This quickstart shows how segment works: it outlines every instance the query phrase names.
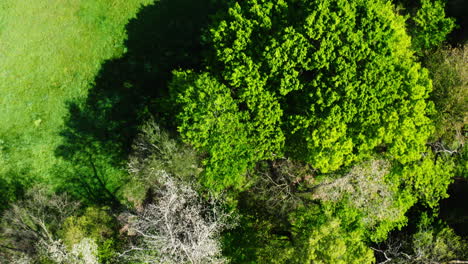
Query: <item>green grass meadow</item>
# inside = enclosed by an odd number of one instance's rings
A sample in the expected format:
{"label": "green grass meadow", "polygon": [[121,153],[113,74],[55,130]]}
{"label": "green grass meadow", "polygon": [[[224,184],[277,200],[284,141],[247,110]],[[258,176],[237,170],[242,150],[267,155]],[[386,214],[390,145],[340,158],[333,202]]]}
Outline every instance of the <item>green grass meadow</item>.
{"label": "green grass meadow", "polygon": [[16,178],[21,174],[36,177],[47,177],[59,161],[54,154],[55,149],[61,140],[59,133],[63,126],[63,122],[68,112],[66,103],[71,101],[79,102],[85,98],[102,63],[106,60],[121,56],[125,51],[124,43],[126,36],[125,26],[129,20],[135,17],[139,9],[144,5],[151,4],[152,0],[99,0],[95,1],[83,0],[2,0],[0,6],[0,175],[5,180]]}

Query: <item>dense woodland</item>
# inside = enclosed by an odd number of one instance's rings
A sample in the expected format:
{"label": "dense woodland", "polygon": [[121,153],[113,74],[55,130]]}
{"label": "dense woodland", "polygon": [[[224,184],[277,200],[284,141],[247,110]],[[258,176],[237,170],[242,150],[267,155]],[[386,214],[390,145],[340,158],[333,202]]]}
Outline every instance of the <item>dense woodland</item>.
{"label": "dense woodland", "polygon": [[288,263],[343,264],[388,263],[433,264],[468,263],[468,112],[468,2],[459,0],[48,0],[0,0],[0,263],[5,264],[218,263]]}

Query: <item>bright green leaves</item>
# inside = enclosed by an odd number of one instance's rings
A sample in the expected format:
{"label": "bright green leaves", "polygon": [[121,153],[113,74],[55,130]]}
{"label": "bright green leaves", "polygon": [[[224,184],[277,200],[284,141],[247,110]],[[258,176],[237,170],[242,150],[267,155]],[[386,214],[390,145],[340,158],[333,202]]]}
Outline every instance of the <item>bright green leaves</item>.
{"label": "bright green leaves", "polygon": [[399,181],[403,188],[412,193],[415,198],[432,208],[435,208],[440,200],[448,197],[447,190],[448,186],[451,182],[454,175],[454,164],[452,159],[436,158],[432,152],[428,152],[422,160],[418,161],[396,168],[392,177],[397,177],[395,183]]}
{"label": "bright green leaves", "polygon": [[204,151],[210,154],[210,158],[206,162],[206,183],[215,188],[225,186],[242,186],[245,182],[242,177],[246,170],[252,158],[251,148],[248,144],[247,132],[244,124],[242,114],[238,112],[237,106],[230,95],[230,91],[223,85],[207,74],[198,76],[190,72],[179,72],[175,74],[172,84],[172,89],[177,89],[178,86],[184,86],[185,90],[178,100],[184,107],[183,112],[179,115],[180,123],[179,130],[186,141],[191,142],[196,149]]}
{"label": "bright green leaves", "polygon": [[[268,1],[253,0],[234,3],[227,13],[218,15],[218,21],[204,37],[205,42],[213,47],[213,54],[207,58],[206,73],[176,73],[174,82],[178,83],[181,75],[188,74],[192,76],[186,84],[181,84],[174,90],[182,95],[180,102],[182,108],[180,130],[185,140],[208,154],[207,164],[228,164],[227,160],[241,160],[237,173],[245,172],[255,161],[272,158],[284,152],[293,158],[306,161],[321,172],[330,172],[371,157],[376,151],[383,152],[389,158],[405,163],[419,159],[432,129],[428,115],[432,110],[424,103],[431,88],[427,72],[414,62],[408,38],[404,31],[404,20],[394,13],[390,4],[379,1],[345,1],[341,0],[325,1]],[[213,110],[224,116],[216,120]]]}
{"label": "bright green leaves", "polygon": [[454,19],[445,17],[444,1],[438,0],[421,0],[421,8],[417,11],[416,15],[410,18],[412,24],[410,27],[410,31],[413,38],[413,45],[415,50],[419,52],[436,47],[442,43],[455,26]]}
{"label": "bright green leaves", "polygon": [[[289,102],[302,101],[300,109],[296,108],[286,112],[289,117],[288,125],[296,134],[290,136],[286,146],[293,146],[287,151],[294,157],[305,160],[324,172],[335,170],[356,160],[360,160],[372,153],[374,148],[380,145],[385,145],[394,157],[404,162],[418,158],[430,130],[424,102],[430,89],[428,76],[411,59],[411,52],[403,50],[408,48],[406,35],[400,35],[403,21],[392,13],[389,6],[378,2],[370,4],[357,1],[351,4],[347,4],[337,1],[324,3],[318,1],[309,5],[310,14],[306,18],[304,28],[296,39],[306,39],[298,44],[309,61],[293,60],[299,62],[292,66],[294,69],[301,68],[299,91],[285,96]],[[386,115],[393,117],[393,113],[416,116],[408,118],[410,123],[398,117],[387,119]],[[290,141],[306,142],[308,147],[298,151],[297,145]],[[399,137],[402,131],[412,137]],[[288,68],[284,67],[278,72],[287,72]],[[355,10],[361,10],[360,14],[351,14]]]}
{"label": "bright green leaves", "polygon": [[[244,93],[237,96],[243,99],[234,99],[231,90],[207,73],[199,74],[189,72],[176,72],[171,86],[172,91],[182,91],[176,101],[181,105],[183,110],[179,115],[179,129],[184,140],[190,143],[197,149],[207,153],[210,157],[205,160],[206,169],[205,176],[205,184],[217,190],[230,186],[241,188],[246,182],[244,175],[257,161],[271,158],[281,150],[283,141],[282,133],[278,128],[279,119],[281,112],[273,97],[267,92],[262,92],[259,88],[246,89]],[[240,109],[239,102],[245,104],[249,109]]]}
{"label": "bright green leaves", "polygon": [[345,163],[344,159],[347,158],[346,164],[349,164],[352,160],[351,156],[353,144],[351,139],[345,137],[347,128],[345,124],[341,123],[333,124],[330,122],[313,131],[311,136],[306,135],[308,151],[308,161],[324,172],[338,168]]}
{"label": "bright green leaves", "polygon": [[[204,38],[212,46],[214,53],[207,62],[207,73],[176,73],[173,86],[178,86],[174,91],[182,93],[182,108],[180,130],[186,141],[209,154],[207,172],[213,169],[212,173],[234,161],[241,166],[231,172],[244,173],[255,161],[272,158],[284,151],[294,158],[306,161],[322,172],[328,172],[370,157],[377,148],[387,150],[388,157],[404,163],[418,159],[431,130],[425,102],[430,90],[430,82],[426,72],[413,62],[408,37],[404,32],[404,20],[393,13],[391,5],[378,1],[370,3],[362,1],[256,1],[252,0],[233,4],[227,13],[219,15],[219,20]],[[181,75],[191,76],[185,85],[180,83]],[[239,177],[229,183],[243,182]],[[218,177],[225,178],[227,168]]]}
{"label": "bright green leaves", "polygon": [[204,148],[210,144],[206,141],[211,139],[207,136],[210,132],[225,128],[225,123],[230,123],[236,130],[226,130],[229,131],[243,130],[240,122],[241,118],[237,113],[237,107],[233,99],[231,98],[229,89],[215,79],[206,74],[198,76],[190,72],[176,72],[172,83],[173,87],[184,86],[185,90],[179,99],[180,103],[184,104],[184,109],[189,115],[181,117],[182,125],[181,123],[180,130],[186,139],[195,142],[193,145],[198,148]]}
{"label": "bright green leaves", "polygon": [[117,231],[119,226],[115,218],[111,216],[109,208],[103,207],[104,208],[87,207],[83,215],[79,216],[71,216],[65,219],[62,229],[59,232],[60,237],[68,249],[71,249],[85,239],[89,239],[97,244],[97,256],[99,259],[100,263],[110,263],[116,258],[119,245],[118,244],[118,235]]}
{"label": "bright green leaves", "polygon": [[373,253],[362,241],[365,229],[359,226],[357,212],[351,209],[337,208],[325,204],[321,210],[307,210],[299,211],[291,215],[293,230],[293,236],[295,237],[296,261],[291,263],[338,263],[342,264],[355,263],[374,263],[374,258]]}
{"label": "bright green leaves", "polygon": [[327,203],[321,206],[313,205],[303,207],[290,214],[286,223],[277,223],[282,219],[277,215],[273,215],[265,221],[265,216],[261,215],[261,210],[257,209],[242,217],[240,225],[234,230],[227,232],[223,243],[226,247],[225,254],[235,263],[275,263],[279,264],[288,263],[294,264],[313,263],[321,263],[325,264],[332,263],[346,264],[351,263],[361,264],[368,263],[374,263],[374,257],[372,252],[363,241],[365,230],[359,221],[359,212],[351,208],[344,208],[341,204],[337,206],[331,203]]}
{"label": "bright green leaves", "polygon": [[310,64],[310,59],[308,56],[307,48],[309,44],[306,38],[291,27],[284,28],[284,35],[279,39],[271,39],[270,41],[263,51],[264,62],[267,69],[268,78],[271,85],[277,86],[276,88],[282,96],[287,94],[292,91],[301,89],[302,85],[299,79],[300,71],[297,67],[298,64],[302,68],[303,68]]}

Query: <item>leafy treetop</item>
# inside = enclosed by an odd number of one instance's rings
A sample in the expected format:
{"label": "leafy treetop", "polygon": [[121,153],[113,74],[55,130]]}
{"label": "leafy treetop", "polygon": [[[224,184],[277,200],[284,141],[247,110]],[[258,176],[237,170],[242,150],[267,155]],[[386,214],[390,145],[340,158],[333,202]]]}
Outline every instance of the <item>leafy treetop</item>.
{"label": "leafy treetop", "polygon": [[322,172],[330,172],[368,157],[377,151],[403,164],[419,159],[425,143],[432,130],[432,125],[427,115],[432,112],[433,106],[425,101],[431,89],[431,83],[427,73],[413,58],[410,39],[405,31],[404,18],[394,14],[392,5],[386,1],[302,0],[279,0],[273,1],[252,0],[232,3],[229,11],[218,15],[216,23],[204,36],[205,41],[212,46],[212,53],[206,60],[205,72],[180,71],[175,73],[171,88],[182,108],[179,118],[179,128],[184,140],[208,154],[206,177],[209,183],[217,188],[232,186],[240,187],[246,182],[237,180],[255,161],[273,158],[285,154],[307,162]]}

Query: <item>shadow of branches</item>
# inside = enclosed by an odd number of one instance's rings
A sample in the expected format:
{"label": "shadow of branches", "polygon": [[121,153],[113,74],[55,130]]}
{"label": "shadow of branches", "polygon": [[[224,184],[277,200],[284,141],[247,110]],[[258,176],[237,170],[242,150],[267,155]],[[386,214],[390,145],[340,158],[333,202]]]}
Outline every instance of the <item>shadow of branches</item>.
{"label": "shadow of branches", "polygon": [[56,149],[56,155],[64,160],[67,165],[57,169],[56,186],[73,194],[85,201],[98,204],[120,205],[119,190],[127,180],[125,165],[132,141],[138,131],[138,127],[150,116],[154,116],[159,124],[174,131],[174,111],[169,101],[167,85],[173,70],[186,68],[197,69],[202,68],[202,55],[205,49],[200,42],[201,31],[209,24],[211,16],[224,5],[215,0],[162,0],[142,9],[136,18],[127,25],[128,38],[126,42],[127,51],[124,57],[104,63],[85,101],[68,102],[69,113],[65,121],[65,127],[61,133],[64,142]]}

